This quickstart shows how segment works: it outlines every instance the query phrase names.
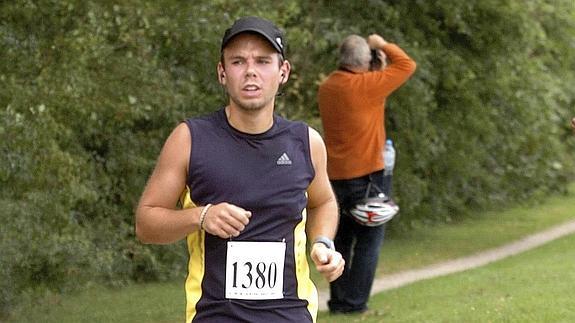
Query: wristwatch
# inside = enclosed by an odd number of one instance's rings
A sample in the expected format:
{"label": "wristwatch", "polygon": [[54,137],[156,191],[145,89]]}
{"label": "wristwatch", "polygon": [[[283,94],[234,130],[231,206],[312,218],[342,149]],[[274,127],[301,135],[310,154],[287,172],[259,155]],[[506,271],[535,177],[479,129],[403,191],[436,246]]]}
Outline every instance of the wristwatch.
{"label": "wristwatch", "polygon": [[335,246],[333,240],[330,239],[324,236],[319,236],[321,237],[316,238],[313,243],[321,243],[325,245],[328,248],[332,250],[335,250]]}

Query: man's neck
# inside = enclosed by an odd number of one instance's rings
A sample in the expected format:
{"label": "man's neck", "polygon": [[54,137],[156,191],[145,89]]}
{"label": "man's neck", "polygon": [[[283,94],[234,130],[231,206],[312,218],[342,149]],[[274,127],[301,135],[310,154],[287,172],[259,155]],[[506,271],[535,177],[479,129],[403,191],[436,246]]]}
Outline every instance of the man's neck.
{"label": "man's neck", "polygon": [[359,73],[364,73],[369,71],[369,68],[358,67],[340,66],[339,69],[342,70],[352,73],[361,74]]}
{"label": "man's neck", "polygon": [[267,109],[267,108],[256,110],[246,110],[229,104],[225,109],[226,116],[229,124],[235,129],[244,133],[253,134],[260,134],[265,132],[273,126],[273,109]]}

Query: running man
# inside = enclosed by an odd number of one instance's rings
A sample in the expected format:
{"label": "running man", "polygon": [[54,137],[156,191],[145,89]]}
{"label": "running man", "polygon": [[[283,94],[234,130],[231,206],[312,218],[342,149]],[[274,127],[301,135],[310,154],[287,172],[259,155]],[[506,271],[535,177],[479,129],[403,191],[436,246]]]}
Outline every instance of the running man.
{"label": "running man", "polygon": [[[229,104],[206,116],[189,119],[177,126],[167,139],[136,210],[136,235],[143,243],[168,244],[186,238],[189,251],[188,275],[185,286],[187,302],[186,322],[315,322],[318,308],[317,290],[310,278],[306,250],[307,240],[311,241],[310,257],[318,272],[331,282],[341,275],[344,265],[341,254],[335,250],[332,240],[338,223],[337,203],[327,175],[325,146],[319,133],[301,122],[287,121],[274,113],[275,100],[279,87],[288,81],[291,67],[285,56],[285,39],[283,33],[270,21],[255,17],[238,19],[225,33],[221,45],[221,57],[217,67],[218,79],[229,96]],[[178,200],[183,208],[177,209]]]}

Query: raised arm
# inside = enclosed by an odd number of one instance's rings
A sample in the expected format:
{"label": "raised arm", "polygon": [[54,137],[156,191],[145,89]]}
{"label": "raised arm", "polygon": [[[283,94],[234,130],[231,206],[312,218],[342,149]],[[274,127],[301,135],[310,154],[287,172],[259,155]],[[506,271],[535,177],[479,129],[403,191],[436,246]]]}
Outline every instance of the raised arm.
{"label": "raised arm", "polygon": [[416,62],[410,57],[397,45],[386,41],[380,36],[376,34],[372,34],[367,39],[370,48],[380,50],[384,52],[390,63],[384,66],[383,66],[381,70],[374,74],[370,75],[377,85],[374,89],[373,96],[380,95],[387,96],[398,88],[409,79],[409,77],[416,71]]}

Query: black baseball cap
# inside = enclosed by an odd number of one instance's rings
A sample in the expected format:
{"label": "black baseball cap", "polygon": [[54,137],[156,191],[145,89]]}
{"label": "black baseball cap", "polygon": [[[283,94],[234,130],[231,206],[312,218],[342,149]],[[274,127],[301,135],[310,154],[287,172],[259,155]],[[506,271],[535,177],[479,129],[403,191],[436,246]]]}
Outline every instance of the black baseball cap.
{"label": "black baseball cap", "polygon": [[246,17],[236,20],[232,26],[225,31],[222,41],[221,48],[222,52],[231,39],[237,35],[244,32],[251,32],[256,33],[262,36],[270,42],[276,51],[278,51],[285,58],[284,51],[285,44],[283,32],[274,24],[270,21],[262,18],[251,16],[253,17]]}

